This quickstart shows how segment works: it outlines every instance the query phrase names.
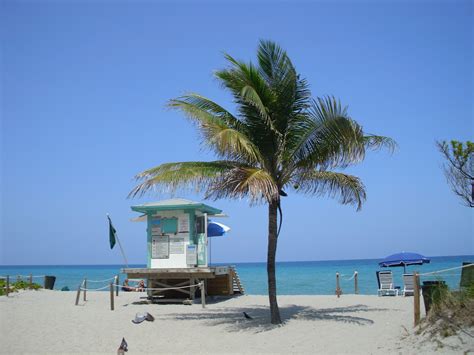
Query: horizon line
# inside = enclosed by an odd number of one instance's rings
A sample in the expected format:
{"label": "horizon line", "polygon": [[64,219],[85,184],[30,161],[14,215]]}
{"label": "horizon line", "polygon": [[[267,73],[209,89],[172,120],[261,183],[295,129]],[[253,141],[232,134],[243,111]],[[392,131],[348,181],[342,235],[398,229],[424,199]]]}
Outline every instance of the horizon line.
{"label": "horizon line", "polygon": [[[29,266],[33,267],[62,266],[121,266],[124,264],[7,264],[0,264],[0,267],[8,267]],[[317,262],[340,261],[352,261],[375,260],[381,260],[384,258],[364,258],[360,259],[335,259],[313,260],[288,260],[276,261],[276,263],[290,263],[313,262]],[[241,261],[237,262],[217,262],[213,264],[245,264],[262,263],[266,263],[266,261]],[[465,254],[461,255],[447,255],[427,256],[431,258],[450,257],[474,257],[474,254]],[[142,263],[129,263],[129,265],[146,265],[146,262]]]}

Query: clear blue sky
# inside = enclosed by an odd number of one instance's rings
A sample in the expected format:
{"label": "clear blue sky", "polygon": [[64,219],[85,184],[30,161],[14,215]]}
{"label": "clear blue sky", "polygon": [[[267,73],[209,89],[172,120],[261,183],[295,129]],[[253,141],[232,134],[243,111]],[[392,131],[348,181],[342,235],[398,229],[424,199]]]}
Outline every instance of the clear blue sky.
{"label": "clear blue sky", "polygon": [[[259,38],[275,40],[287,50],[298,71],[309,80],[314,96],[337,95],[367,132],[390,136],[398,142],[400,148],[393,156],[385,152],[369,154],[365,162],[347,171],[363,178],[369,198],[360,213],[334,200],[291,195],[283,200],[284,224],[279,243],[278,260],[307,260],[377,258],[403,250],[432,255],[474,254],[474,212],[462,206],[447,186],[434,140],[443,139],[473,140],[473,1],[421,1],[249,2],[193,2],[31,1],[4,0],[1,4],[2,67],[1,72],[1,218],[0,264],[99,264],[122,263],[119,251],[108,247],[106,212],[110,213],[131,262],[146,263],[145,224],[128,221],[135,216],[129,205],[170,197],[154,196],[132,200],[125,198],[134,185],[134,174],[164,162],[214,159],[200,147],[195,129],[180,113],[165,109],[165,101],[188,91],[200,92],[233,110],[232,103],[213,78],[213,70],[224,67],[223,51],[243,60],[254,59]],[[222,200],[208,203],[224,210],[230,217],[222,221],[233,228],[228,237],[213,240],[212,261],[264,261],[266,257],[266,207],[249,207],[246,201]],[[179,196],[200,201],[202,197],[189,193]]]}

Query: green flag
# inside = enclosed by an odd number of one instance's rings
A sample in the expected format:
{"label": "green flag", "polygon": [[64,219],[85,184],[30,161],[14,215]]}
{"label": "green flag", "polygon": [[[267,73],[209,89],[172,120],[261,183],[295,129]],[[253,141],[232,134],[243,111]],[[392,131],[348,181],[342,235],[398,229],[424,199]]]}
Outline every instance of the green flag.
{"label": "green flag", "polygon": [[112,222],[109,216],[106,217],[108,217],[109,225],[109,236],[110,248],[113,249],[113,248],[116,243],[116,231],[112,224]]}

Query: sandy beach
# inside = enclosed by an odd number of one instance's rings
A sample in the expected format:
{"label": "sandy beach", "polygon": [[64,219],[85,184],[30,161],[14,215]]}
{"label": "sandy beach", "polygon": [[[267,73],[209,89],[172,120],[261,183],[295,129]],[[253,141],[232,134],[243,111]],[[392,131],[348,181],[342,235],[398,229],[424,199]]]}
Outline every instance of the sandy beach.
{"label": "sandy beach", "polygon": [[[432,353],[436,348],[441,353],[461,353],[474,347],[472,338],[445,339],[442,349],[436,342],[423,340],[413,334],[413,298],[354,295],[344,295],[339,299],[334,296],[279,296],[279,302],[285,325],[276,327],[270,325],[266,296],[244,296],[223,300],[210,300],[204,310],[200,304],[186,305],[157,305],[144,302],[142,293],[121,293],[115,300],[115,310],[111,312],[109,294],[104,292],[88,292],[86,303],[81,299],[79,306],[74,306],[75,292],[65,292],[41,290],[20,292],[7,297],[0,297],[1,331],[1,353],[115,353],[123,336],[129,344],[129,354],[146,353],[340,353]],[[148,312],[155,317],[155,322],[131,323],[137,312]],[[252,316],[253,320],[244,319],[243,311]]]}

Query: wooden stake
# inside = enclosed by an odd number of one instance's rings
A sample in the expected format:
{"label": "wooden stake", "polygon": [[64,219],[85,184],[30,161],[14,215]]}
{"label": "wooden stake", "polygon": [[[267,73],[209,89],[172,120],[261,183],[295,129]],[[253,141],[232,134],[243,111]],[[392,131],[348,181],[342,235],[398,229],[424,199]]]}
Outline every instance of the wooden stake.
{"label": "wooden stake", "polygon": [[420,322],[420,300],[419,279],[419,275],[418,273],[414,273],[414,324],[415,328]]}
{"label": "wooden stake", "polygon": [[206,303],[205,294],[205,290],[204,283],[202,280],[200,283],[201,294],[201,298],[202,308],[205,308]]}
{"label": "wooden stake", "polygon": [[6,278],[6,294],[7,298],[9,294],[9,286],[10,288],[9,281],[9,275],[7,275]]}
{"label": "wooden stake", "polygon": [[114,288],[112,281],[110,284],[110,301],[111,303],[110,304],[112,312],[114,309],[114,293],[113,286]]}
{"label": "wooden stake", "polygon": [[193,301],[195,298],[195,292],[196,290],[194,286],[195,284],[195,280],[194,278],[190,278],[190,286],[191,284],[190,291],[190,297]]}
{"label": "wooden stake", "polygon": [[29,279],[29,287],[31,290],[32,286],[32,275],[30,272]]}
{"label": "wooden stake", "polygon": [[336,273],[336,290],[335,292],[338,298],[339,298],[342,292],[342,289],[341,291],[340,286],[339,273]]}
{"label": "wooden stake", "polygon": [[119,294],[119,275],[116,275],[115,278],[116,292],[116,296],[120,295]]}
{"label": "wooden stake", "polygon": [[75,305],[77,306],[79,303],[80,295],[81,287],[81,283],[78,287],[76,298]]}
{"label": "wooden stake", "polygon": [[83,285],[84,285],[83,300],[86,301],[87,283],[87,278],[84,278]]}
{"label": "wooden stake", "polygon": [[358,272],[356,271],[355,270],[354,281],[355,294],[359,294],[358,283]]}

